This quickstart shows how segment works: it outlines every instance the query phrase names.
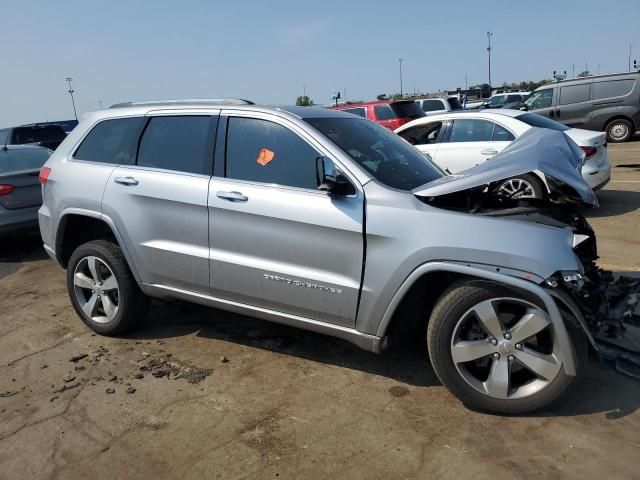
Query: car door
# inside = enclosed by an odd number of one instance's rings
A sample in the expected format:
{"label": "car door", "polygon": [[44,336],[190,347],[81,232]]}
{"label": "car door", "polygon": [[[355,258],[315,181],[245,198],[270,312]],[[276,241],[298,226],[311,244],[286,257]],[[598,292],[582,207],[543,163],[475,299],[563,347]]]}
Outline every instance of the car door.
{"label": "car door", "polygon": [[534,91],[525,101],[526,110],[531,111],[544,116],[555,119],[555,107],[558,95],[556,86]]}
{"label": "car door", "polygon": [[488,120],[468,118],[456,118],[452,123],[447,136],[439,146],[433,160],[442,168],[451,173],[456,173],[480,164],[499,153],[508,143],[500,140],[493,141],[493,135],[495,123]]}
{"label": "car door", "polygon": [[135,161],[130,165],[120,165],[112,172],[103,196],[103,212],[112,219],[121,234],[144,283],[161,285],[208,294],[210,285],[209,272],[209,224],[207,198],[213,162],[213,141],[218,117],[217,113],[197,113],[164,114],[160,112],[146,118],[144,127],[139,139]]}
{"label": "car door", "polygon": [[581,127],[589,122],[593,108],[591,97],[591,90],[592,82],[588,82],[580,83],[575,85],[559,86],[559,95],[553,118],[558,121],[570,127]]}
{"label": "car door", "polygon": [[315,140],[296,125],[273,115],[255,113],[245,116],[237,112],[222,117],[216,150],[216,165],[209,191],[211,292],[215,297],[289,314],[346,326],[354,326],[363,264],[363,219],[364,198],[359,186],[353,195],[336,197],[317,189],[316,158],[327,154]]}
{"label": "car door", "polygon": [[441,121],[431,121],[433,122],[423,123],[410,127],[398,133],[399,135],[410,143],[422,153],[429,156],[433,159],[435,156],[443,136],[444,129],[443,127],[445,122]]}

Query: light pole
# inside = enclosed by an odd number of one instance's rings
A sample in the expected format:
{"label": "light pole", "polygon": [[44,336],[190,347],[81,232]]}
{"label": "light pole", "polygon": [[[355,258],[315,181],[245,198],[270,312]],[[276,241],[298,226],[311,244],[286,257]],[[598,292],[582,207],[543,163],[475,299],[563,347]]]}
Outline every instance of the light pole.
{"label": "light pole", "polygon": [[630,73],[631,69],[631,63],[632,49],[633,45],[631,44],[629,44],[629,48],[628,65],[628,70]]}
{"label": "light pole", "polygon": [[403,58],[400,58],[398,59],[399,63],[399,69],[400,87],[400,92],[401,98],[403,95],[403,85],[402,70],[402,66]]}
{"label": "light pole", "polygon": [[73,81],[73,78],[67,76],[65,80],[68,82],[69,89],[68,91],[71,97],[74,113],[74,114],[76,121],[78,120],[77,113],[76,109],[73,95],[74,91],[71,86],[71,82]]}
{"label": "light pole", "polygon": [[494,34],[492,32],[488,31],[486,35],[487,35],[488,43],[487,52],[488,50],[488,79],[490,90],[491,88],[491,52],[492,48],[491,47],[491,38]]}

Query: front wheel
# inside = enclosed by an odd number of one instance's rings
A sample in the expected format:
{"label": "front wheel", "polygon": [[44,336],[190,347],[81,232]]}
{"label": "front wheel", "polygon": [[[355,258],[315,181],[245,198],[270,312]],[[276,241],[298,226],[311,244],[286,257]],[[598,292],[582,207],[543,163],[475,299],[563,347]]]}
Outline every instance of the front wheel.
{"label": "front wheel", "polygon": [[531,174],[524,174],[501,181],[495,189],[495,191],[498,196],[510,199],[537,199],[541,200],[545,198],[545,191],[541,182],[537,177]]}
{"label": "front wheel", "polygon": [[[503,414],[522,414],[548,407],[562,397],[576,381],[576,377],[566,375],[557,336],[548,314],[544,308],[530,300],[505,288],[488,282],[473,280],[456,283],[442,296],[434,309],[429,323],[427,337],[429,354],[434,370],[444,385],[464,403],[476,409]],[[582,334],[567,323],[575,353],[577,373],[581,372],[586,362],[587,349],[586,340]]]}

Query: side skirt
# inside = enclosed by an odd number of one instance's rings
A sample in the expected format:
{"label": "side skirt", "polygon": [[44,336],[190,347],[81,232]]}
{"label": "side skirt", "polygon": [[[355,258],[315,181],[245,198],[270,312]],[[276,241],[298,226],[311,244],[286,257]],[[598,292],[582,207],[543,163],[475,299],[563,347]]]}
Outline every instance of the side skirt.
{"label": "side skirt", "polygon": [[303,329],[343,339],[365,350],[380,354],[384,347],[384,338],[362,333],[357,330],[308,318],[276,311],[256,306],[241,303],[204,294],[163,285],[142,283],[140,287],[144,293],[152,297],[178,299],[200,304],[273,322]]}

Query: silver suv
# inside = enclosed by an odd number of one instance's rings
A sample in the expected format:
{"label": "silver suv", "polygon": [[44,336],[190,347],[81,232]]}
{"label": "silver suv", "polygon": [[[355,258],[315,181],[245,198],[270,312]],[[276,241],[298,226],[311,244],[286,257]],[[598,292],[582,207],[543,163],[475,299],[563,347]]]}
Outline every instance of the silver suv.
{"label": "silver suv", "polygon": [[[143,317],[148,297],[182,299],[343,338],[370,352],[380,352],[399,335],[424,326],[430,360],[441,382],[469,406],[495,412],[522,413],[545,407],[565,393],[585,364],[591,330],[601,324],[588,300],[589,275],[596,257],[593,233],[582,217],[565,213],[551,215],[521,201],[493,196],[489,169],[481,166],[467,175],[447,176],[402,138],[365,119],[339,111],[304,107],[262,107],[242,100],[126,103],[87,115],[58,148],[42,170],[43,205],[38,217],[45,250],[67,270],[67,290],[77,314],[96,333],[118,336],[136,326]],[[590,200],[589,190],[572,167],[562,173],[558,160],[531,166],[525,161],[512,162],[510,155],[579,155],[563,134],[549,131],[523,136],[491,163],[503,175],[515,168],[555,168],[552,178],[564,178],[563,198]]]}

